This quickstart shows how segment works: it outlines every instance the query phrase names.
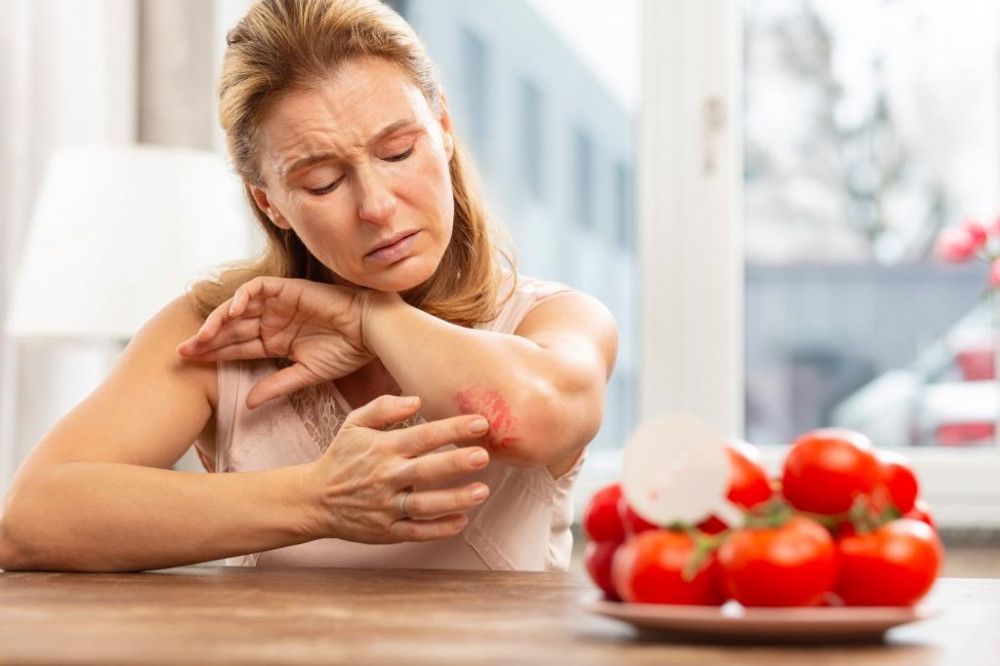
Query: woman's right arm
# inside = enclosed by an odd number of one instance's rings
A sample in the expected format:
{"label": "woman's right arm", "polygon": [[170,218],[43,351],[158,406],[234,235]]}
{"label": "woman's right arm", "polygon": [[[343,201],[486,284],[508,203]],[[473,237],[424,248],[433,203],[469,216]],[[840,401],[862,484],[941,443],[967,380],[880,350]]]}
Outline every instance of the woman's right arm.
{"label": "woman's right arm", "polygon": [[335,441],[344,440],[345,446],[331,445],[322,459],[309,463],[259,472],[204,474],[171,470],[212,417],[216,364],[192,362],[177,355],[177,344],[194,334],[202,323],[184,296],[169,304],[137,333],[106,380],[47,434],[20,468],[5,498],[0,519],[0,568],[10,570],[136,571],[186,565],[288,546],[327,536],[379,542],[443,538],[461,530],[466,519],[459,513],[481,501],[471,499],[472,486],[412,495],[406,507],[414,517],[454,512],[443,518],[424,521],[400,520],[394,502],[399,490],[414,483],[440,482],[477,468],[467,461],[469,448],[410,459],[446,442],[482,436],[462,434],[469,420],[451,419],[397,431],[380,432],[381,420],[395,417],[401,408],[386,397],[354,411]]}

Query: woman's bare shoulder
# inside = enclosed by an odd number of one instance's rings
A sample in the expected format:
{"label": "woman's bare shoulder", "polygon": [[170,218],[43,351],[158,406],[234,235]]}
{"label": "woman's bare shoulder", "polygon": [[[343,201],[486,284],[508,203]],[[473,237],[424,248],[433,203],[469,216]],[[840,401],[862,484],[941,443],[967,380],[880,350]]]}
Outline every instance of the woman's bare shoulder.
{"label": "woman's bare shoulder", "polygon": [[176,360],[176,369],[200,385],[214,412],[218,403],[217,370],[215,363],[195,362],[182,357],[174,351],[179,344],[197,333],[204,321],[187,294],[182,294],[167,304],[142,327],[133,340],[141,343],[139,347],[143,352],[173,354]]}

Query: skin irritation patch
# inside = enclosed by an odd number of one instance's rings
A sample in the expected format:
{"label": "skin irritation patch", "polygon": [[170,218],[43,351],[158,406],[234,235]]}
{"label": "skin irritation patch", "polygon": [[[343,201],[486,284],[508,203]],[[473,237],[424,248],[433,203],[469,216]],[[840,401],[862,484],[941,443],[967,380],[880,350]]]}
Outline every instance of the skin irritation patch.
{"label": "skin irritation patch", "polygon": [[499,392],[495,390],[465,389],[456,393],[456,400],[461,414],[479,414],[486,418],[490,424],[490,431],[484,438],[488,447],[495,452],[510,448],[518,442],[519,438],[511,436],[517,420],[512,416],[509,405],[505,402]]}

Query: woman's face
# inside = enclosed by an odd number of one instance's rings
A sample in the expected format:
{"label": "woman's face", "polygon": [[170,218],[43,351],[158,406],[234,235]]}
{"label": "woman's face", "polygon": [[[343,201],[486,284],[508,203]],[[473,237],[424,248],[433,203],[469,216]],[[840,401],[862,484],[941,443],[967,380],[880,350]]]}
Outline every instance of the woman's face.
{"label": "woman's face", "polygon": [[255,202],[279,228],[293,230],[313,255],[334,273],[334,282],[396,292],[413,288],[432,277],[450,241],[455,207],[448,165],[453,149],[450,118],[443,102],[441,114],[434,113],[419,89],[399,67],[384,59],[366,58],[348,63],[333,77],[308,90],[288,94],[272,105],[261,126],[261,161],[263,187],[251,187]]}

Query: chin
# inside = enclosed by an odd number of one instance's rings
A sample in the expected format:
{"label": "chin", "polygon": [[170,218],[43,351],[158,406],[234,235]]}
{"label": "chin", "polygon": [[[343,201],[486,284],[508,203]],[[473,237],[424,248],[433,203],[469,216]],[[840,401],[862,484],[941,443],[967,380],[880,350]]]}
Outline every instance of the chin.
{"label": "chin", "polygon": [[367,287],[381,291],[401,293],[413,290],[432,278],[437,268],[437,263],[432,264],[424,257],[412,257],[403,260],[385,269],[368,281]]}

